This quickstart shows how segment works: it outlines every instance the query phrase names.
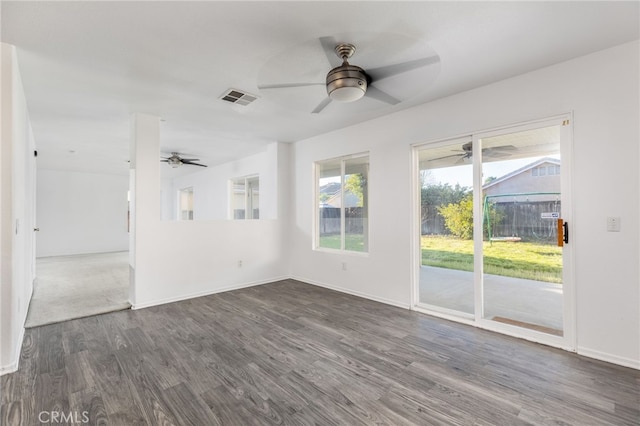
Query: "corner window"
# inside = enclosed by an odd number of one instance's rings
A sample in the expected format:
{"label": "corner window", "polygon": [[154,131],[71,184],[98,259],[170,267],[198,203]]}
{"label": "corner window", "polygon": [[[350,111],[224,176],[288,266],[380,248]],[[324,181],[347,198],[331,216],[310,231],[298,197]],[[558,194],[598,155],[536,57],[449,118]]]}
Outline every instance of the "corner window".
{"label": "corner window", "polygon": [[369,159],[368,155],[359,155],[324,161],[316,162],[316,201],[317,205],[316,238],[315,247],[356,252],[368,252],[368,189]]}
{"label": "corner window", "polygon": [[230,202],[231,208],[231,218],[235,220],[252,219],[259,219],[259,176],[249,176],[247,177],[233,179],[231,182],[231,198]]}
{"label": "corner window", "polygon": [[178,190],[178,197],[179,201],[178,206],[178,216],[179,220],[194,220],[194,211],[193,206],[194,196],[193,187],[189,187]]}

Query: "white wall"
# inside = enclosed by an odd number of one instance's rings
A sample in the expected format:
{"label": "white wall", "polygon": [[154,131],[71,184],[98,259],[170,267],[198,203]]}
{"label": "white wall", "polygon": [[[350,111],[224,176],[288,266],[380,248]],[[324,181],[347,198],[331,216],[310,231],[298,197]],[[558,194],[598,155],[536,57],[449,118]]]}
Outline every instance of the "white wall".
{"label": "white wall", "polygon": [[128,251],[127,213],[128,207],[127,194],[130,176],[53,170],[39,170],[37,182],[37,221],[40,231],[37,236],[37,257],[121,251]]}
{"label": "white wall", "polygon": [[0,374],[17,370],[27,310],[33,287],[35,254],[34,250],[35,175],[36,171],[34,155],[35,144],[31,128],[14,46],[2,43],[0,48],[1,52],[0,69],[0,100],[1,104],[0,117],[1,152],[0,159],[0,275],[1,279],[0,298]]}
{"label": "white wall", "polygon": [[[381,118],[296,143],[294,149],[294,203],[296,207],[291,238],[291,274],[300,279],[404,307],[410,306],[411,232],[410,215],[411,145],[574,111],[573,202],[573,242],[575,249],[575,277],[577,296],[577,348],[579,353],[640,369],[640,357],[639,194],[638,160],[639,156],[639,42],[633,42],[433,102]],[[313,195],[312,166],[314,161],[365,151],[370,151],[370,252],[368,256],[334,254],[312,250],[312,221]],[[606,233],[605,222],[607,216],[621,216],[622,228],[621,233]],[[341,262],[347,262],[347,271],[341,271]]]}
{"label": "white wall", "polygon": [[[260,180],[260,218],[265,219],[275,219],[277,215],[277,206],[273,203],[276,199],[277,185],[277,143],[269,144],[266,151],[230,162],[200,170],[190,174],[170,179],[162,178],[162,220],[176,220],[177,214],[177,190],[192,187],[194,192],[194,220],[221,220],[229,218],[229,183],[231,179],[252,175],[258,175]],[[164,164],[160,167],[169,167]]]}
{"label": "white wall", "polygon": [[[133,154],[131,164],[133,177],[134,227],[132,236],[136,250],[131,262],[134,283],[131,303],[136,308],[153,305],[281,279],[287,276],[287,261],[283,239],[285,223],[275,208],[276,218],[239,221],[226,220],[162,222],[158,211],[160,203],[160,164],[157,160],[159,153],[159,121],[157,117],[139,114],[134,116],[132,126],[132,144]],[[285,157],[287,148],[275,143],[267,152],[273,155],[278,176],[272,176],[276,183],[276,195],[287,176],[280,175],[282,170],[278,165],[279,157]]]}

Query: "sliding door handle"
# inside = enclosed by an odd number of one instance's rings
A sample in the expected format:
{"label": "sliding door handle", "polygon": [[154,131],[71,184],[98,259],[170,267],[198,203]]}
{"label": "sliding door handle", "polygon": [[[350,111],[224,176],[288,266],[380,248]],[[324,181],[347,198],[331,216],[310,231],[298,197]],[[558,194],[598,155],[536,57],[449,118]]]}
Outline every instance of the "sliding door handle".
{"label": "sliding door handle", "polygon": [[563,247],[565,243],[569,243],[569,236],[568,223],[563,220],[560,217],[557,221],[557,244],[559,247]]}

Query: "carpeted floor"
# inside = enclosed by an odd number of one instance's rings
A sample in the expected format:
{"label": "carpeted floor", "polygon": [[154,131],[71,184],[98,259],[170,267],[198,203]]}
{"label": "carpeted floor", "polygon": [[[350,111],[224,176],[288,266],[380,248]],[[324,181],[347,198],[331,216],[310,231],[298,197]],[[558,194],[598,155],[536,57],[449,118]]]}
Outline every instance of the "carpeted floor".
{"label": "carpeted floor", "polygon": [[109,312],[131,308],[128,301],[129,283],[129,271],[128,252],[106,253],[38,258],[36,263],[37,271],[37,279],[25,326],[29,328]]}

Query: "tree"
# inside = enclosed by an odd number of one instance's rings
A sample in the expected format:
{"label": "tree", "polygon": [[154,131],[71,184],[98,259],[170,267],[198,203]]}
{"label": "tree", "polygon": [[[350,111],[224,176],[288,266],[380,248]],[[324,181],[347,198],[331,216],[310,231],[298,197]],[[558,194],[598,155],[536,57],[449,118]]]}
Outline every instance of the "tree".
{"label": "tree", "polygon": [[363,206],[364,198],[364,186],[366,185],[366,181],[360,173],[348,175],[348,176],[345,182],[345,190],[350,192],[357,196],[359,201],[358,206],[361,207]]}
{"label": "tree", "polygon": [[444,217],[445,225],[454,236],[465,239],[473,239],[473,199],[471,193],[467,193],[458,203],[450,203],[445,206],[438,207],[439,213]]}
{"label": "tree", "polygon": [[456,203],[463,199],[466,194],[471,190],[468,187],[462,186],[457,183],[454,187],[447,183],[443,184],[439,183],[440,184],[423,186],[421,190],[421,205],[438,206],[451,203]]}
{"label": "tree", "polygon": [[[439,213],[444,217],[446,227],[455,236],[465,239],[473,239],[473,200],[472,193],[468,192],[464,198],[457,203],[451,203],[438,208]],[[497,226],[504,220],[504,214],[496,209],[495,203],[488,203],[484,205],[486,209],[483,213],[483,232],[485,238],[490,238],[486,224],[486,215],[489,216],[493,227]]]}
{"label": "tree", "polygon": [[419,172],[421,187],[422,188],[427,187],[433,180],[433,175],[430,169],[423,169],[419,171]]}
{"label": "tree", "polygon": [[453,187],[450,183],[439,184],[431,184],[423,185],[421,189],[421,207],[422,229],[423,233],[439,234],[445,232],[445,228],[444,219],[437,209],[451,203],[457,203],[464,198],[469,191],[469,188],[457,184]]}

